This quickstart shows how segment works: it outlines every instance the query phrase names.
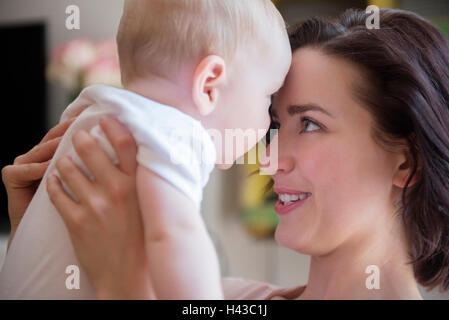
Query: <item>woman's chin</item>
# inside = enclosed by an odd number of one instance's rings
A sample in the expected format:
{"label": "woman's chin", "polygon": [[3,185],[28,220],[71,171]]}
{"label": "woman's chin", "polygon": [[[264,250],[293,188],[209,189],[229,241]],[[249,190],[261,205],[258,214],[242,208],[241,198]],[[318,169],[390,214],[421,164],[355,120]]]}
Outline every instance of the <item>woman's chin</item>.
{"label": "woman's chin", "polygon": [[274,238],[277,243],[281,246],[301,253],[306,250],[307,246],[306,241],[302,241],[300,234],[300,230],[293,230],[292,226],[288,225],[284,226],[280,221],[275,231]]}

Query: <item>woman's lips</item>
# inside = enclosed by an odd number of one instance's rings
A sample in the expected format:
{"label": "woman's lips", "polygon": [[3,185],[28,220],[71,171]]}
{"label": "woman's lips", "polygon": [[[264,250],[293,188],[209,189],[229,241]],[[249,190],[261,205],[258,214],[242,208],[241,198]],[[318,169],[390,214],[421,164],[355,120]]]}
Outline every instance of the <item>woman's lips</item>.
{"label": "woman's lips", "polygon": [[280,194],[302,194],[307,193],[309,192],[305,192],[291,189],[287,188],[279,187],[274,187],[273,189],[275,193]]}
{"label": "woman's lips", "polygon": [[283,204],[284,203],[280,200],[277,201],[274,207],[275,210],[277,214],[282,215],[284,215],[299,207],[306,201],[311,197],[308,197],[302,200],[298,200],[287,205]]}
{"label": "woman's lips", "polygon": [[[294,190],[285,188],[275,187],[274,190],[279,196],[279,199],[276,204],[274,208],[277,214],[282,215],[286,214],[299,207],[311,196],[311,193]],[[291,196],[289,199],[289,195],[296,196],[292,198],[298,200],[292,201]],[[300,199],[306,195],[308,196],[302,199]],[[286,205],[283,201],[287,201]]]}

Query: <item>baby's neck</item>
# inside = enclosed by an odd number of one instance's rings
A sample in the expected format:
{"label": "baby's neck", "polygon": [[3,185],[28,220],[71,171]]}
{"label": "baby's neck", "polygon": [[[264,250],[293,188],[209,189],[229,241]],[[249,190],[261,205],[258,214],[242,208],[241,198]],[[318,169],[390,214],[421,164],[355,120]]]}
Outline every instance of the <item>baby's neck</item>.
{"label": "baby's neck", "polygon": [[173,107],[191,116],[198,120],[199,116],[195,110],[192,99],[191,90],[189,90],[190,86],[183,83],[183,81],[176,82],[157,76],[151,76],[136,80],[124,86],[124,89],[131,91],[161,104]]}

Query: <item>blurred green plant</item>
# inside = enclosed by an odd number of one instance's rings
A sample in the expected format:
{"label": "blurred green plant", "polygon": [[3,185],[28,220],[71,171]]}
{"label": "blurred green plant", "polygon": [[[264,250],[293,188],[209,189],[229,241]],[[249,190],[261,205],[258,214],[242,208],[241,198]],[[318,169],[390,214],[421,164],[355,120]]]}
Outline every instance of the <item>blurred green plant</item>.
{"label": "blurred green plant", "polygon": [[242,182],[242,188],[240,194],[240,206],[241,204],[240,218],[245,228],[250,234],[256,238],[272,238],[278,223],[278,217],[274,209],[274,205],[278,198],[273,190],[266,191],[266,186],[271,182],[271,177],[267,175],[263,175],[259,174],[259,164],[247,164],[243,166],[243,176],[245,177]]}
{"label": "blurred green plant", "polygon": [[246,228],[250,234],[257,238],[272,238],[277,225],[279,220],[277,215],[274,210],[274,206],[275,202],[268,202],[261,206],[254,208],[249,208],[242,210],[242,219]]}

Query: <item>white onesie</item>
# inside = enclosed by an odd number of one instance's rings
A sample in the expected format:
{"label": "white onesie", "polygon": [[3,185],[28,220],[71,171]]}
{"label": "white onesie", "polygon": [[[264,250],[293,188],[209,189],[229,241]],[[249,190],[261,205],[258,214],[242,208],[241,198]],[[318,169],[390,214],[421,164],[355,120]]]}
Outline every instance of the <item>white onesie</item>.
{"label": "white onesie", "polygon": [[[0,299],[95,299],[95,293],[76,257],[65,224],[50,201],[46,189],[46,178],[50,173],[58,174],[54,162],[63,155],[68,155],[89,175],[85,167],[75,152],[72,143],[72,136],[82,128],[93,135],[115,163],[118,163],[116,154],[99,126],[99,119],[106,114],[115,116],[130,129],[138,145],[137,161],[169,182],[189,196],[199,209],[203,190],[215,165],[216,151],[211,138],[200,122],[172,107],[160,104],[132,92],[126,90],[103,85],[96,85],[84,89],[78,98],[66,109],[61,118],[61,122],[67,120],[83,107],[88,106],[74,122],[64,135],[51,163],[20,223],[6,256],[0,275]],[[79,267],[79,289],[76,288],[76,267]]]}

